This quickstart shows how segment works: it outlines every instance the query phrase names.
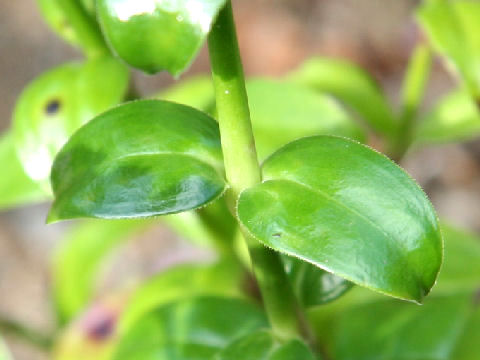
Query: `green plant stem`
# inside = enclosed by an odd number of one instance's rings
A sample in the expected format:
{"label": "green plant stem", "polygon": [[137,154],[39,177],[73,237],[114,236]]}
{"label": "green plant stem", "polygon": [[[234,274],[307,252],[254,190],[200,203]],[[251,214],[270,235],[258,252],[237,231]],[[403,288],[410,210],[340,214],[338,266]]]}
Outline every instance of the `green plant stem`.
{"label": "green plant stem", "polygon": [[110,53],[102,35],[99,27],[94,18],[89,15],[79,0],[57,0],[69,23],[72,27],[79,38],[82,47],[87,57],[91,58]]}
{"label": "green plant stem", "polygon": [[[236,200],[243,190],[261,182],[261,173],[257,158],[250,116],[243,72],[232,11],[231,2],[227,1],[226,5],[219,15],[209,36],[208,43],[216,96],[217,107],[225,165],[226,175],[231,187],[228,200],[231,208],[234,212]],[[249,250],[253,265],[254,272],[259,285],[264,303],[273,331],[281,338],[300,337],[304,325],[301,313],[284,269],[283,264],[278,254],[265,247],[243,231]]]}
{"label": "green plant stem", "polygon": [[416,117],[424,96],[425,88],[429,78],[432,62],[432,53],[427,44],[420,42],[416,47],[410,59],[404,79],[402,97],[403,101],[400,118],[400,126],[391,153],[392,158],[397,161],[403,157],[410,146],[412,142],[412,138]]}
{"label": "green plant stem", "polygon": [[26,327],[13,321],[4,318],[0,318],[0,332],[4,335],[9,335],[21,340],[28,344],[32,345],[45,351],[50,350],[53,344],[53,340],[51,337],[32,329]]}

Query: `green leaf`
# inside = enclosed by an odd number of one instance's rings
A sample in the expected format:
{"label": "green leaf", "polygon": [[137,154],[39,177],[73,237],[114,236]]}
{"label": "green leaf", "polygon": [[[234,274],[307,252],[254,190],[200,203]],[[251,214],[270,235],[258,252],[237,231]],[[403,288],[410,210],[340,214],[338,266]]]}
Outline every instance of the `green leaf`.
{"label": "green leaf", "polygon": [[[44,19],[51,29],[67,42],[76,47],[82,47],[82,42],[66,15],[59,2],[65,0],[37,0],[38,6],[42,14]],[[93,20],[95,20],[95,0],[78,0],[82,5],[89,17]]]}
{"label": "green leaf", "polygon": [[48,197],[25,173],[22,166],[19,161],[14,146],[12,133],[8,132],[1,135],[0,140],[0,162],[2,165],[2,170],[5,175],[0,177],[0,209],[4,209],[36,202],[40,202],[48,199]]}
{"label": "green leaf", "polygon": [[126,332],[144,315],[160,307],[173,302],[190,299],[194,297],[203,296],[241,297],[241,291],[240,286],[243,273],[237,265],[228,261],[222,261],[214,264],[190,264],[177,266],[161,273],[153,277],[138,288],[131,297],[120,319],[119,330],[120,335]]}
{"label": "green leaf", "polygon": [[442,98],[422,120],[417,127],[414,135],[416,143],[443,143],[470,140],[480,136],[480,114],[477,106],[469,94],[464,90],[455,90]]}
{"label": "green leaf", "polygon": [[243,275],[240,269],[230,262],[226,261],[212,264],[181,265],[162,272],[141,284],[132,291],[131,286],[119,292],[112,293],[97,300],[61,333],[56,344],[55,360],[99,360],[110,359],[119,339],[146,314],[164,305],[198,296],[240,296],[240,281]]}
{"label": "green leaf", "polygon": [[215,103],[215,98],[213,84],[211,77],[204,75],[198,75],[176,83],[153,97],[156,98],[171,101],[190,106],[203,111],[207,112],[213,108]]}
{"label": "green leaf", "polygon": [[475,1],[435,1],[426,3],[417,10],[417,18],[428,36],[435,49],[447,58],[452,66],[460,73],[475,98],[479,98],[480,94],[480,26],[478,20],[480,16],[480,4]]}
{"label": "green leaf", "polygon": [[26,173],[33,179],[39,182],[48,192],[50,187],[48,180],[52,163],[54,157],[72,133],[82,125],[101,112],[120,102],[123,98],[128,88],[129,76],[126,67],[113,58],[100,58],[84,63],[72,63],[60,66],[43,74],[27,86],[18,100],[13,117],[13,130],[18,154]]}
{"label": "green leaf", "polygon": [[216,122],[205,114],[186,106],[163,101],[145,100],[121,105],[99,116],[84,126],[71,138],[58,155],[53,166],[51,179],[55,200],[49,215],[49,221],[81,217],[112,218],[129,218],[148,217],[180,212],[200,207],[222,195],[226,187],[223,172],[223,163],[218,126]]}
{"label": "green leaf", "polygon": [[149,73],[154,73],[165,70],[177,76],[188,68],[203,44],[217,15],[225,4],[227,0],[190,0],[170,1],[144,0],[140,3],[136,0],[98,0],[98,15],[105,36],[116,53],[128,63],[133,66]]}
{"label": "green leaf", "polygon": [[372,128],[379,133],[392,137],[397,132],[398,124],[393,114],[390,106],[382,91],[369,74],[359,67],[349,62],[340,59],[318,58],[312,58],[303,64],[300,68],[289,75],[288,78],[292,81],[311,87],[322,92],[331,94],[343,102],[362,117]]}
{"label": "green leaf", "polygon": [[259,331],[249,334],[237,340],[221,351],[212,359],[217,360],[244,360],[248,359],[257,360],[315,360],[314,356],[306,345],[302,342],[298,340],[292,340],[285,343],[280,343],[269,330],[260,330]]}
{"label": "green leaf", "polygon": [[464,329],[463,334],[458,342],[456,347],[451,358],[457,360],[476,360],[478,357],[478,344],[480,344],[480,307],[477,306],[475,313],[470,318],[467,324]]}
{"label": "green leaf", "polygon": [[108,221],[95,220],[82,223],[73,228],[66,236],[54,256],[52,264],[53,286],[53,293],[58,312],[62,321],[66,323],[83,310],[94,294],[98,272],[105,257],[116,247],[152,224],[147,221],[118,221],[114,222]]}
{"label": "green leaf", "polygon": [[256,139],[257,151],[260,159],[264,159],[285,144],[302,137],[316,135],[335,135],[349,137],[361,141],[365,141],[365,133],[352,119],[335,99],[330,96],[319,93],[304,86],[284,81],[269,79],[254,79],[247,82],[247,89],[254,133]]}
{"label": "green leaf", "polygon": [[[474,306],[471,296],[458,295],[428,299],[423,307],[417,307],[395,301],[383,301],[355,307],[343,313],[336,332],[335,353],[334,358],[340,360],[360,360],[383,359],[395,360],[416,359],[440,360],[449,359],[460,359],[453,355],[463,338],[467,341],[472,340],[475,349],[475,356],[464,356],[462,360],[475,360],[478,356],[479,333],[465,333],[472,317]],[[478,328],[478,315],[475,323],[470,325]],[[473,340],[468,338],[474,336]]]}
{"label": "green leaf", "polygon": [[325,136],[300,139],[285,146],[268,159],[263,166],[263,183],[244,191],[240,196],[237,210],[240,221],[251,234],[268,247],[309,262],[321,268],[355,283],[394,297],[420,302],[434,284],[442,259],[442,242],[436,215],[426,196],[415,182],[400,168],[387,158],[364,145],[345,139]]}
{"label": "green leaf", "polygon": [[440,272],[433,294],[453,294],[461,292],[472,292],[480,288],[480,237],[446,224],[442,222],[441,228],[445,244],[445,259]]}
{"label": "green leaf", "polygon": [[267,327],[267,320],[263,312],[255,306],[245,301],[227,298],[203,297],[170,304],[159,308],[149,313],[138,321],[121,340],[112,360],[134,359],[139,360],[209,360],[220,350],[236,339],[260,328]]}
{"label": "green leaf", "polygon": [[337,299],[350,289],[354,284],[344,279],[311,264],[290,256],[283,256],[286,270],[298,299],[302,305],[307,308],[327,303]]}

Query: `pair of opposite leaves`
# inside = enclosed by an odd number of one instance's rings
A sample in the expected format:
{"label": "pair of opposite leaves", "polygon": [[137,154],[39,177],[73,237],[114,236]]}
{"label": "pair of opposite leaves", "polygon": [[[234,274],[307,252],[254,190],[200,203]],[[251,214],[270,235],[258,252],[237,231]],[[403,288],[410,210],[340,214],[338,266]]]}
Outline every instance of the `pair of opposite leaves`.
{"label": "pair of opposite leaves", "polygon": [[[424,194],[410,178],[387,159],[367,148],[343,139],[321,137],[301,140],[285,147],[267,161],[264,166],[265,182],[243,193],[239,200],[238,215],[244,226],[265,245],[307,261],[360,284],[394,296],[420,301],[433,285],[441,260],[441,243],[435,214]],[[138,102],[110,111],[88,125],[74,136],[58,157],[52,175],[53,188],[57,199],[50,215],[51,219],[90,216],[114,218],[148,216],[178,212],[200,207],[218,196],[226,189],[218,130],[214,121],[203,114],[178,105],[155,102]],[[123,34],[119,27],[133,26],[149,19],[155,27],[162,18],[177,11],[173,28],[182,30],[196,22],[199,43],[203,42],[214,18],[225,2],[190,1],[159,4],[147,1],[142,11],[130,1],[99,1],[99,16],[108,39],[110,27],[113,34]],[[190,59],[176,70],[169,68],[174,74],[189,64]],[[298,207],[296,194],[302,194],[304,199]],[[120,42],[134,46],[149,47],[129,41]],[[198,14],[210,21],[199,24]],[[114,40],[109,38],[115,49],[122,55]],[[140,54],[138,58],[149,59],[149,54]],[[95,144],[97,137],[102,138],[102,144]],[[267,224],[266,219],[275,219]],[[190,6],[195,3],[196,11]]]}

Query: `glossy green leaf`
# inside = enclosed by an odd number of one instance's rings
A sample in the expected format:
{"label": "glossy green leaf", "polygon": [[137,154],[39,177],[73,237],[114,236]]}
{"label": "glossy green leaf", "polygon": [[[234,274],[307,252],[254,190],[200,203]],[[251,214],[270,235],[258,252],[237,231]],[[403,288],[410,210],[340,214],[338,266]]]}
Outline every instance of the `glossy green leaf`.
{"label": "glossy green leaf", "polygon": [[244,360],[248,359],[257,360],[314,360],[316,359],[307,346],[307,345],[298,340],[292,340],[285,343],[279,342],[269,330],[260,330],[247,335],[235,341],[226,348],[218,353],[212,360]]}
{"label": "glossy green leaf", "polygon": [[215,18],[225,4],[227,0],[184,0],[176,1],[144,0],[139,3],[137,0],[98,0],[98,14],[104,34],[112,47],[121,58],[134,67],[149,73],[155,73],[165,69],[174,75],[179,75],[190,65],[206,39]]}
{"label": "glossy green leaf", "polygon": [[478,19],[480,16],[480,3],[473,1],[435,1],[426,3],[418,9],[417,16],[420,23],[427,34],[431,42],[437,51],[446,56],[450,63],[462,76],[470,90],[477,99],[480,95],[480,26]]}
{"label": "glossy green leaf", "polygon": [[298,299],[302,305],[306,308],[327,303],[337,299],[350,289],[354,285],[346,280],[309,263],[290,256],[284,256],[283,259],[286,270]]}
{"label": "glossy green leaf", "polygon": [[457,90],[450,93],[440,100],[426,116],[421,121],[417,127],[414,135],[416,143],[443,143],[470,140],[480,136],[480,114],[477,106],[469,94],[464,90]]}
{"label": "glossy green leaf", "polygon": [[304,86],[292,83],[270,79],[254,79],[247,82],[247,89],[254,133],[256,139],[257,151],[260,159],[264,159],[285,144],[302,137],[316,135],[335,135],[349,137],[361,141],[365,141],[365,133],[352,119],[336,100],[330,96],[318,93]]}
{"label": "glossy green leaf", "polygon": [[176,83],[153,97],[163,100],[171,101],[190,106],[203,111],[207,112],[212,109],[215,103],[215,98],[213,84],[211,76],[203,75],[198,75]]}
{"label": "glossy green leaf", "polygon": [[31,178],[41,183],[48,192],[50,187],[48,180],[52,163],[54,157],[73,132],[96,115],[119,103],[125,95],[128,87],[129,77],[126,67],[113,58],[100,58],[84,63],[72,63],[60,66],[43,74],[27,86],[18,100],[13,117],[13,130],[18,154],[26,172]]}
{"label": "glossy green leaf", "polygon": [[13,135],[9,132],[1,135],[0,140],[0,162],[2,165],[2,170],[5,175],[0,177],[0,209],[3,209],[47,200],[48,196],[41,190],[39,186],[30,179],[25,173],[18,159],[14,146]]}
{"label": "glossy green leaf", "polygon": [[80,312],[92,298],[94,294],[98,271],[102,264],[102,260],[115,248],[135,234],[150,226],[152,222],[144,221],[108,221],[96,220],[79,224],[68,233],[54,256],[52,265],[53,293],[58,312],[63,322],[67,322]]}
{"label": "glossy green leaf", "polygon": [[[392,300],[373,303],[356,307],[342,314],[336,334],[335,351],[334,358],[338,360],[359,360],[384,359],[395,360],[416,359],[441,360],[452,359],[459,360],[453,354],[463,337],[467,337],[475,334],[465,333],[473,314],[474,306],[471,295],[455,295],[453,296],[428,299],[423,307],[418,307]],[[478,336],[472,344],[476,344],[475,357],[464,357],[465,360],[475,360],[478,356],[478,346],[480,338]]]}
{"label": "glossy green leaf", "polygon": [[0,337],[0,360],[11,360],[12,358],[9,351],[8,351],[7,347],[4,343]]}
{"label": "glossy green leaf", "polygon": [[130,360],[134,358],[138,360],[209,360],[220,350],[236,339],[260,328],[267,327],[267,320],[263,312],[255,306],[245,301],[227,298],[203,297],[170,304],[159,308],[149,313],[140,319],[121,340],[112,360]]}
{"label": "glossy green leaf", "polygon": [[53,166],[51,179],[55,200],[49,215],[49,221],[82,217],[113,218],[127,218],[148,217],[185,211],[200,207],[222,195],[226,187],[223,172],[223,163],[218,126],[216,122],[205,114],[186,106],[163,101],[145,100],[121,105],[99,116],[75,133],[58,155]]}
{"label": "glossy green leaf", "polygon": [[290,74],[288,78],[292,81],[309,86],[319,91],[331,94],[343,102],[363,118],[375,131],[388,136],[394,136],[397,130],[398,124],[393,114],[390,106],[383,92],[369,74],[359,67],[349,62],[340,59],[320,58],[313,58],[304,63],[299,69]]}
{"label": "glossy green leaf", "polygon": [[299,140],[285,146],[268,159],[263,166],[263,183],[246,190],[240,196],[238,203],[238,215],[242,224],[251,234],[268,247],[309,262],[321,268],[355,283],[394,297],[420,302],[433,286],[442,261],[442,242],[436,215],[426,196],[419,187],[405,172],[386,157],[365,146],[350,140],[326,136],[319,136]]}

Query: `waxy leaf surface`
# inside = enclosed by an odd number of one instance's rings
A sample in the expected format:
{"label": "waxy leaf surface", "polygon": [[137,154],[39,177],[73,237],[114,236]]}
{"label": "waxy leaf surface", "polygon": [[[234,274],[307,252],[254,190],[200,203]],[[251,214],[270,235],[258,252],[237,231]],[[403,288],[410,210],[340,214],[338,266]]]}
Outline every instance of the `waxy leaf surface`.
{"label": "waxy leaf surface", "polygon": [[426,196],[416,183],[400,168],[384,156],[367,147],[353,141],[335,137],[319,136],[299,140],[287,145],[266,160],[263,166],[263,183],[246,190],[240,196],[237,210],[240,221],[251,234],[268,247],[306,261],[355,283],[394,297],[420,302],[433,286],[442,261],[442,242],[436,215]]}
{"label": "waxy leaf surface", "polygon": [[244,301],[236,299],[209,297],[202,297],[165,305],[147,314],[135,323],[126,335],[122,337],[113,357],[113,360],[130,360],[134,358],[138,360],[210,360],[220,350],[227,346],[234,340],[251,332],[268,326],[266,317],[262,311],[254,305]]}
{"label": "waxy leaf surface", "polygon": [[204,42],[217,15],[225,4],[227,0],[141,0],[98,0],[98,14],[103,31],[110,45],[121,58],[131,65],[148,73],[155,73],[165,69],[174,75],[178,75],[188,67],[195,57]]}
{"label": "waxy leaf surface", "polygon": [[244,360],[248,359],[261,360],[314,360],[316,359],[306,344],[298,340],[293,340],[283,343],[279,342],[269,330],[259,330],[243,337],[234,342],[215,356],[212,360]]}
{"label": "waxy leaf surface", "polygon": [[335,275],[309,263],[290,256],[283,256],[283,260],[286,270],[298,299],[303,307],[312,307],[330,302],[341,296],[351,288],[353,284],[345,279]]}
{"label": "waxy leaf surface", "polygon": [[49,221],[81,217],[114,218],[131,218],[163,215],[185,211],[200,207],[220,196],[226,188],[223,172],[223,163],[218,126],[213,119],[193,108],[164,101],[146,100],[124,104],[99,116],[79,130],[69,141],[58,155],[53,166],[51,178],[55,201],[49,215]]}
{"label": "waxy leaf surface", "polygon": [[40,182],[44,189],[49,192],[50,187],[48,183],[51,165],[54,157],[73,132],[95,116],[122,101],[127,91],[129,79],[128,71],[124,65],[112,58],[100,58],[84,63],[73,63],[60,66],[43,74],[36,79],[24,90],[17,103],[14,114],[13,123],[13,129],[18,155],[27,174],[36,181]]}
{"label": "waxy leaf surface", "polygon": [[253,79],[247,82],[247,89],[253,129],[256,141],[257,151],[260,159],[264,159],[282,146],[292,141],[302,137],[317,135],[333,135],[349,137],[361,141],[365,140],[364,132],[341,105],[331,96],[319,93],[312,89],[298,84],[270,79]]}
{"label": "waxy leaf surface", "polygon": [[361,116],[366,123],[374,130],[381,134],[389,136],[394,136],[397,130],[398,125],[392,112],[389,104],[384,94],[378,85],[369,74],[359,67],[349,62],[338,59],[324,58],[312,58],[306,62],[297,70],[293,72],[288,76],[289,80],[300,84],[309,86],[319,91],[332,95],[343,102]]}
{"label": "waxy leaf surface", "polygon": [[425,144],[434,143],[442,143],[471,140],[480,135],[480,112],[472,97],[464,90],[456,90],[443,97],[421,121],[417,127],[414,135],[416,142]]}
{"label": "waxy leaf surface", "polygon": [[419,21],[436,50],[446,57],[450,64],[455,70],[461,74],[463,79],[469,88],[474,97],[478,99],[480,96],[480,26],[478,19],[480,16],[480,4],[476,1],[431,1],[423,4],[418,10],[417,15]]}
{"label": "waxy leaf surface", "polygon": [[2,165],[2,171],[5,175],[0,177],[0,209],[4,209],[27,204],[40,202],[48,199],[48,197],[41,188],[26,175],[18,159],[14,145],[12,133],[8,132],[0,135],[0,162]]}

